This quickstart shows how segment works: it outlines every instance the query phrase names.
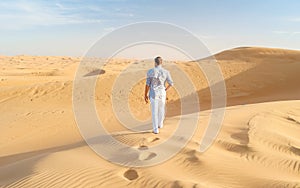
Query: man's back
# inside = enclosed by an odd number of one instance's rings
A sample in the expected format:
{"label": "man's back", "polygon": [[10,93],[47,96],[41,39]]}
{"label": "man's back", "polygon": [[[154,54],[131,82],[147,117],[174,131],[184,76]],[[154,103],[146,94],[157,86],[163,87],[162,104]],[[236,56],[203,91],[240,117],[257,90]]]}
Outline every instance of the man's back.
{"label": "man's back", "polygon": [[150,69],[147,73],[147,79],[146,83],[150,88],[150,97],[154,98],[159,97],[165,95],[165,83],[167,80],[168,84],[173,85],[173,82],[171,77],[169,71],[165,69],[160,65],[154,68]]}

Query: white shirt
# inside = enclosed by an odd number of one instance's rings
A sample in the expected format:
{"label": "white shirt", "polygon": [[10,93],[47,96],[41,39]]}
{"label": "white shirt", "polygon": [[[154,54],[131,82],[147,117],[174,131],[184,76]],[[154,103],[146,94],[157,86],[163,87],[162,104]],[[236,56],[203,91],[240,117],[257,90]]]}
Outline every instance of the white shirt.
{"label": "white shirt", "polygon": [[152,98],[160,98],[164,96],[166,96],[165,86],[165,82],[167,81],[169,85],[173,85],[173,81],[170,74],[168,70],[165,69],[160,65],[157,66],[151,69],[147,72],[147,76],[146,85],[148,85],[150,87],[150,91],[149,96]]}

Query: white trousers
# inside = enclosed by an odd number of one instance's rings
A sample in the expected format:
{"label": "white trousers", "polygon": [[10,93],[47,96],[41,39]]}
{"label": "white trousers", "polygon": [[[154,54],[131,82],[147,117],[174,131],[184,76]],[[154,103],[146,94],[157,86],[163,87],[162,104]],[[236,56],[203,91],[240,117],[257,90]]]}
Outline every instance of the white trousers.
{"label": "white trousers", "polygon": [[157,128],[161,128],[163,127],[163,123],[165,116],[165,106],[166,96],[161,96],[154,98],[150,97],[151,106],[152,118],[153,129],[154,133],[159,133],[159,129]]}

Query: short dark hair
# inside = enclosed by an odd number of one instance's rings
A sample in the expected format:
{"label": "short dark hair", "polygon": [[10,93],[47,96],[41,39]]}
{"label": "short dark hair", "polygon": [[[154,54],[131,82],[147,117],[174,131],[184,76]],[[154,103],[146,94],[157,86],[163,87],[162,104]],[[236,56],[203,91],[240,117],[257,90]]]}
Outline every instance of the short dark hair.
{"label": "short dark hair", "polygon": [[159,56],[157,56],[154,60],[157,65],[161,64],[161,62],[159,60],[162,58]]}

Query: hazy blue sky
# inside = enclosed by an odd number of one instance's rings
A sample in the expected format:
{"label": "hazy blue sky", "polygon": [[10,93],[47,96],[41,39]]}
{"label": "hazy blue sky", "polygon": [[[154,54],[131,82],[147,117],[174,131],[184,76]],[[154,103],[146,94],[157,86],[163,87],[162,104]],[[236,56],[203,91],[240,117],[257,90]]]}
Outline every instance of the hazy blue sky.
{"label": "hazy blue sky", "polygon": [[104,0],[94,1],[88,0],[84,1],[74,0],[33,1],[25,0],[1,0],[0,5],[0,54],[7,55],[29,54],[34,55],[57,55],[82,56],[94,42],[105,34],[123,25],[143,21],[161,21],[175,24],[187,29],[199,37],[213,53],[230,48],[241,46],[259,46],[296,49],[300,49],[300,0],[294,0],[185,0],[131,0]]}

